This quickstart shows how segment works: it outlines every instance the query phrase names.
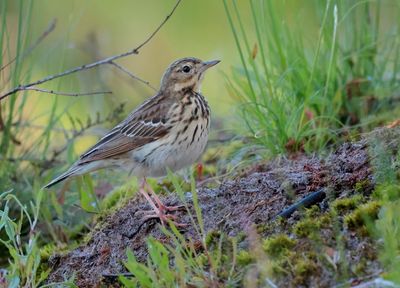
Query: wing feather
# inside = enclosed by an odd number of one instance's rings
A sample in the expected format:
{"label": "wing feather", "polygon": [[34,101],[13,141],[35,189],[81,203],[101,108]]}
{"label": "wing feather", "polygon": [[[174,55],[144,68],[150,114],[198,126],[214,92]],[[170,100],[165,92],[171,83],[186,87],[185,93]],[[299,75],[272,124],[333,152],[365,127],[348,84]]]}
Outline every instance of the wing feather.
{"label": "wing feather", "polygon": [[93,146],[81,155],[80,159],[77,164],[79,165],[90,162],[115,157],[154,141],[166,135],[171,127],[168,123],[168,113],[173,103],[173,99],[163,97],[158,94],[144,103],[135,110],[124,120],[103,137]]}

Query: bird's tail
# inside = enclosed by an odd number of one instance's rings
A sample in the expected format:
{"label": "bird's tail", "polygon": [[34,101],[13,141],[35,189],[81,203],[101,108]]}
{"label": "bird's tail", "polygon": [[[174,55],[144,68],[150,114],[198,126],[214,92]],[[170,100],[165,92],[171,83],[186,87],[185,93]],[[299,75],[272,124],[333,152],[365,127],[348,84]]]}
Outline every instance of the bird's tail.
{"label": "bird's tail", "polygon": [[80,174],[81,167],[77,166],[73,166],[67,171],[54,179],[42,188],[49,188],[54,185],[65,180],[70,177],[80,175],[81,173]]}

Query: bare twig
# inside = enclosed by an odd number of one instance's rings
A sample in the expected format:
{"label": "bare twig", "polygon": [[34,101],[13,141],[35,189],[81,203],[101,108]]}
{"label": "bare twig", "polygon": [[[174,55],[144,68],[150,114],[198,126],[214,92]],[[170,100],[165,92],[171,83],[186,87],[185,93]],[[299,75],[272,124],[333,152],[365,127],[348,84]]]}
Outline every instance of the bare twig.
{"label": "bare twig", "polygon": [[121,65],[114,62],[109,63],[114,66],[123,72],[127,74],[132,78],[142,83],[143,83],[149,87],[153,90],[156,91],[157,89],[153,86],[150,83],[150,82],[144,80],[138,77],[131,72],[127,69]]}
{"label": "bare twig", "polygon": [[170,13],[166,17],[161,23],[152,33],[149,37],[145,39],[145,41],[135,48],[131,50],[117,55],[111,56],[102,60],[70,69],[60,73],[48,76],[42,79],[26,84],[20,85],[12,89],[5,93],[0,96],[0,100],[1,100],[11,95],[23,90],[27,90],[26,88],[34,86],[68,75],[75,73],[79,71],[91,69],[104,64],[109,64],[117,59],[125,57],[134,54],[138,54],[140,49],[150,41],[165,24],[168,20],[173,14],[179,5],[182,0],[177,0],[177,1]]}
{"label": "bare twig", "polygon": [[140,49],[150,41],[159,31],[169,19],[172,16],[176,9],[179,5],[181,1],[182,0],[178,0],[172,10],[161,23],[147,39],[135,49],[138,50]]}
{"label": "bare twig", "polygon": [[[40,36],[35,42],[33,45],[32,45],[23,53],[22,57],[25,57],[31,53],[55,28],[56,26],[56,19],[53,19],[50,23],[47,28]],[[16,56],[12,59],[6,64],[0,68],[0,72],[10,65],[16,60],[17,56]]]}
{"label": "bare twig", "polygon": [[112,94],[112,92],[110,91],[96,91],[92,92],[74,93],[62,92],[51,90],[44,89],[33,87],[27,87],[23,90],[28,90],[46,93],[57,95],[70,96],[81,96],[88,95],[107,94]]}

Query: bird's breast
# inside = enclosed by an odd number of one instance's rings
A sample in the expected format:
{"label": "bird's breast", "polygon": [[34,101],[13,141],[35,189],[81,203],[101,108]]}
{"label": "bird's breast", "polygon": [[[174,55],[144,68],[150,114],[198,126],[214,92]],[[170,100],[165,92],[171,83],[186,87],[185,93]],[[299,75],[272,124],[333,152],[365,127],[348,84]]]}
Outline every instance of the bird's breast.
{"label": "bird's breast", "polygon": [[204,151],[207,144],[210,124],[210,112],[206,101],[203,99],[192,98],[189,102],[183,103],[178,107],[172,106],[171,116],[169,120],[171,128],[168,134],[154,142],[145,145],[136,151],[133,152],[132,157],[139,167],[138,168],[143,176],[156,177],[166,175],[168,169],[175,171],[183,168],[192,164],[199,159]]}

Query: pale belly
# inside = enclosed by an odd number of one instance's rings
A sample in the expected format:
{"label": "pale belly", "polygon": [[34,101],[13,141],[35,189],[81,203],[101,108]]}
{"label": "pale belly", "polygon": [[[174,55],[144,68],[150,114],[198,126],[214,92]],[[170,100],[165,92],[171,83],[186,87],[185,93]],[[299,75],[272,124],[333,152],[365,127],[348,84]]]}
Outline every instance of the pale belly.
{"label": "pale belly", "polygon": [[208,139],[208,127],[203,127],[207,124],[203,122],[204,123],[194,123],[189,126],[186,133],[176,138],[176,133],[173,133],[168,137],[146,145],[132,152],[131,153],[131,161],[125,163],[124,168],[129,170],[134,175],[138,177],[160,177],[166,175],[168,170],[177,171],[190,165],[200,158],[206,146]]}

